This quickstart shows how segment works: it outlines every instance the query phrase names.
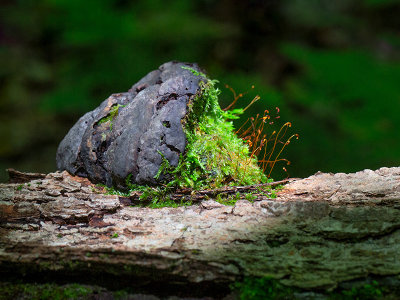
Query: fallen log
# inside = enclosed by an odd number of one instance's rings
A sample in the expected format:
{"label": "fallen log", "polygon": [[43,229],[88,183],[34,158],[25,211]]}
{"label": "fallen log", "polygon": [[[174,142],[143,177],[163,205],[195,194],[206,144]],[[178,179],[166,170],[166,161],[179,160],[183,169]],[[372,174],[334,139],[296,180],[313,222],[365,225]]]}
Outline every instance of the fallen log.
{"label": "fallen log", "polygon": [[267,196],[258,197],[253,203],[241,199],[233,206],[225,206],[213,200],[203,201],[195,205],[183,207],[154,209],[130,206],[117,195],[99,194],[94,186],[86,179],[58,172],[35,178],[25,175],[29,182],[0,184],[0,277],[25,276],[87,279],[110,281],[140,285],[158,285],[170,288],[174,286],[190,290],[197,288],[204,291],[211,288],[226,292],[228,284],[247,276],[270,277],[289,287],[328,291],[346,282],[372,277],[377,278],[398,277],[400,273],[400,167],[363,171],[352,174],[332,174],[318,173],[308,178],[290,182],[272,199]]}

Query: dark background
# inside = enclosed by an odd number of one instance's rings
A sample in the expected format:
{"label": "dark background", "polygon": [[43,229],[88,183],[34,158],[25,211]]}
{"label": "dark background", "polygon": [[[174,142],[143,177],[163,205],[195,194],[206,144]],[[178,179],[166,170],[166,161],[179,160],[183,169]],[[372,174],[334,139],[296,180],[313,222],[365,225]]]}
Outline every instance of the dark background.
{"label": "dark background", "polygon": [[[150,0],[131,1],[123,0],[58,0],[1,1],[0,26],[0,181],[6,181],[5,168],[11,167],[24,171],[48,172],[55,170],[55,154],[58,143],[82,114],[93,109],[112,93],[125,91],[143,76],[166,61],[175,60],[199,63],[211,77],[220,80],[222,108],[232,101],[232,95],[223,85],[228,84],[240,93],[255,87],[238,105],[244,107],[257,93],[262,97],[241,120],[268,109],[280,108],[281,122],[292,121],[291,133],[299,133],[300,139],[290,144],[283,156],[292,161],[289,171],[289,176],[302,177],[310,175],[319,170],[327,172],[350,172],[368,168],[400,165],[400,2],[392,0],[285,0],[276,1]],[[276,180],[285,175],[275,173]],[[268,130],[277,129],[272,125]]]}

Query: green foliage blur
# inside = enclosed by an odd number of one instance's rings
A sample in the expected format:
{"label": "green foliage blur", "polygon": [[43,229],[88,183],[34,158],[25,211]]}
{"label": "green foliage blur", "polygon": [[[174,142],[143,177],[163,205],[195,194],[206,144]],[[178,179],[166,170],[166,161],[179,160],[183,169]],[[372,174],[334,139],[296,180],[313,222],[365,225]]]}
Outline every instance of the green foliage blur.
{"label": "green foliage blur", "polygon": [[55,170],[55,153],[59,142],[80,116],[96,107],[112,93],[125,91],[144,75],[166,61],[175,60],[199,63],[211,77],[219,80],[222,93],[222,107],[226,107],[232,100],[232,93],[223,87],[227,83],[239,93],[254,88],[238,102],[237,107],[245,107],[257,93],[262,97],[235,126],[249,117],[268,109],[274,112],[279,106],[280,116],[270,130],[275,130],[286,121],[292,122],[293,133],[299,133],[300,139],[290,144],[283,156],[293,162],[287,167],[289,174],[281,171],[283,165],[277,166],[273,178],[308,176],[319,170],[327,172],[348,172],[369,168],[400,165],[400,35],[400,0],[292,0],[270,1],[198,0],[194,1],[168,0],[86,0],[4,0],[0,7],[0,180],[5,181],[7,177],[3,169],[11,167],[24,171],[47,172]]}

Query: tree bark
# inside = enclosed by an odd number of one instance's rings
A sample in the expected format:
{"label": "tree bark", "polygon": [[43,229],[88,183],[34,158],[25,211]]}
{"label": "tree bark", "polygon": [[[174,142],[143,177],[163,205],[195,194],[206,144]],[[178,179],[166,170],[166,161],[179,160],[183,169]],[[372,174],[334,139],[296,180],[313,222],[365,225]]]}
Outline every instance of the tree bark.
{"label": "tree bark", "polygon": [[269,276],[288,286],[310,289],[332,290],[342,282],[369,277],[400,275],[400,167],[363,171],[352,174],[330,174],[318,173],[308,178],[293,181],[278,192],[275,200],[259,194],[253,203],[241,199],[233,206],[225,206],[212,200],[206,200],[188,207],[154,209],[130,206],[123,196],[99,194],[87,179],[71,176],[66,172],[14,175],[13,182],[26,182],[0,184],[0,276],[49,276],[63,278],[100,279],[134,283],[139,285],[154,284],[185,287],[227,287],[229,283],[246,276]]}

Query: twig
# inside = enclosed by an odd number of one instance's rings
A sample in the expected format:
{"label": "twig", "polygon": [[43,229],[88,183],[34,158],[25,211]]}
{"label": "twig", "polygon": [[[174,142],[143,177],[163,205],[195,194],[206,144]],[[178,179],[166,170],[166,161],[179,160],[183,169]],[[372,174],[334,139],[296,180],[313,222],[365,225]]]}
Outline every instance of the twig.
{"label": "twig", "polygon": [[[275,186],[291,182],[297,180],[296,178],[291,178],[283,180],[267,183],[259,184],[244,186],[229,186],[222,188],[210,190],[198,190],[198,191],[188,188],[176,190],[175,192],[169,195],[170,199],[175,201],[180,200],[189,196],[189,200],[193,202],[199,202],[205,199],[210,196],[215,196],[219,194],[223,194],[226,195],[247,192],[257,190],[260,188],[270,186]],[[143,193],[139,191],[133,191],[128,198],[124,197],[120,197],[121,202],[123,202],[126,206],[129,199],[132,202],[129,204],[140,204],[144,205],[150,202],[150,199],[140,199],[140,197]]]}
{"label": "twig", "polygon": [[193,194],[193,191],[195,194],[206,195],[213,195],[223,193],[229,194],[239,192],[244,192],[254,190],[256,190],[261,187],[274,186],[287,183],[295,180],[297,179],[286,179],[284,180],[261,184],[250,185],[246,186],[230,186],[218,189],[208,190],[204,190],[194,191],[190,189],[187,189],[177,190],[177,193],[186,194]]}

